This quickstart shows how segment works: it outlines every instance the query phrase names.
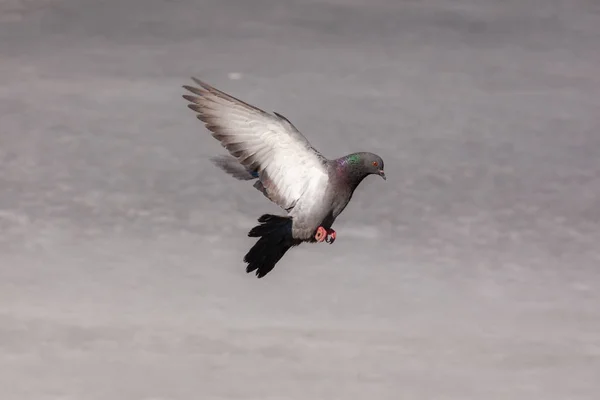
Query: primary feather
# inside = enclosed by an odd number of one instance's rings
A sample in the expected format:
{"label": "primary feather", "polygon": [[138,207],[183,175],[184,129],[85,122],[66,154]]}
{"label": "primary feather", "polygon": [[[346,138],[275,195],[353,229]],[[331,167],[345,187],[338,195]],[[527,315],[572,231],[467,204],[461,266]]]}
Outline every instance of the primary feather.
{"label": "primary feather", "polygon": [[183,95],[190,103],[188,107],[198,113],[198,117],[229,152],[234,157],[250,171],[256,171],[269,198],[288,212],[300,202],[318,195],[323,186],[327,184],[328,176],[324,158],[313,148],[305,137],[286,119],[278,114],[271,114],[222,92],[197,79],[193,78],[199,87],[183,86],[197,96]]}

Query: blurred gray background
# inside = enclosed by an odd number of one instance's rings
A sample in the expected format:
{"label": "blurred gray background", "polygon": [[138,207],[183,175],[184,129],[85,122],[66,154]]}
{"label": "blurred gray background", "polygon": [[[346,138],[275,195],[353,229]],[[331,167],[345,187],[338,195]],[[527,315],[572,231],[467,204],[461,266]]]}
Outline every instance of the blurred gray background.
{"label": "blurred gray background", "polygon": [[[0,11],[0,398],[4,400],[239,399],[599,399],[600,378],[600,3],[593,0],[422,0],[285,0],[1,0]],[[335,226],[339,237],[334,245],[305,245],[289,252],[270,275],[260,281],[245,272],[241,259],[254,241],[245,235],[263,212],[280,212],[249,185],[230,178],[212,166],[208,157],[224,152],[180,98],[193,75],[255,105],[287,116],[325,156],[336,157],[359,149],[380,153],[386,162],[387,183],[374,176],[364,182]]]}

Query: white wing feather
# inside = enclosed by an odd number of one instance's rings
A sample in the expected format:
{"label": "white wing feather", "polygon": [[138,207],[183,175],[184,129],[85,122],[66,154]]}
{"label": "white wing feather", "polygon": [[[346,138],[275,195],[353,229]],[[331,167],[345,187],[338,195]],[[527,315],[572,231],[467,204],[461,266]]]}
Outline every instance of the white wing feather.
{"label": "white wing feather", "polygon": [[252,170],[258,171],[260,180],[269,198],[288,212],[301,200],[305,200],[302,207],[303,212],[309,212],[313,205],[317,205],[319,196],[328,183],[328,175],[325,165],[325,159],[313,148],[305,137],[284,117],[278,114],[273,115],[222,92],[199,80],[192,78],[200,87],[183,86],[197,96],[184,95],[183,97],[192,103],[187,106],[197,112],[199,119],[203,121],[216,139],[243,165]]}

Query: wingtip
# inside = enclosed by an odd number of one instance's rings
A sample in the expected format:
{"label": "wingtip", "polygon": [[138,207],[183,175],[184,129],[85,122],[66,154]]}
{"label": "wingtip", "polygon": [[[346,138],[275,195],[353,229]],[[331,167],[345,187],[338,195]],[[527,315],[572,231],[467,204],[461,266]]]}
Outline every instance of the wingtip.
{"label": "wingtip", "polygon": [[202,108],[201,107],[194,103],[192,104],[188,104],[187,107],[192,110],[198,113],[200,113],[202,112]]}
{"label": "wingtip", "polygon": [[202,87],[206,89],[208,85],[203,81],[197,78],[192,76],[191,79],[197,84]]}
{"label": "wingtip", "polygon": [[197,97],[185,94],[181,96],[186,100],[192,103],[197,103],[199,99]]}
{"label": "wingtip", "polygon": [[201,89],[192,86],[186,85],[181,86],[188,91],[193,93],[201,95],[200,94],[202,93]]}

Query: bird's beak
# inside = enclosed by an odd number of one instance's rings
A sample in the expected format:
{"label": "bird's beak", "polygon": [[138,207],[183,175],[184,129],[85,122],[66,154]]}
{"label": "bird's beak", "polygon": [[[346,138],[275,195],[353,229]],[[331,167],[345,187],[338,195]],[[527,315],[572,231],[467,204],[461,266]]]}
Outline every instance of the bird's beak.
{"label": "bird's beak", "polygon": [[378,174],[385,180],[386,180],[386,176],[383,170],[379,170]]}

